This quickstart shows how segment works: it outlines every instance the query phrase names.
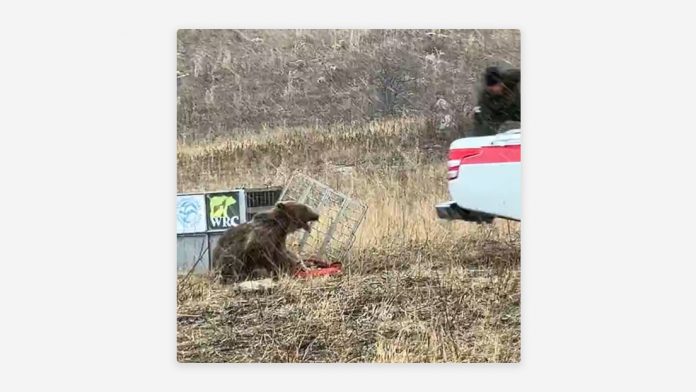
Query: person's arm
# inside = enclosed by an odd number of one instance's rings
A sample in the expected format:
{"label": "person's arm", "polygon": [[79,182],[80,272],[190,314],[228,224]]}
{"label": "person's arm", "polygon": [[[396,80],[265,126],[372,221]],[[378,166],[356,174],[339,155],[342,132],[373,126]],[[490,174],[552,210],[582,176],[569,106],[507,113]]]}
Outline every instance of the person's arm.
{"label": "person's arm", "polygon": [[493,122],[491,116],[490,108],[481,102],[474,110],[474,128],[469,132],[467,132],[467,136],[479,136],[492,135],[496,133],[496,130]]}

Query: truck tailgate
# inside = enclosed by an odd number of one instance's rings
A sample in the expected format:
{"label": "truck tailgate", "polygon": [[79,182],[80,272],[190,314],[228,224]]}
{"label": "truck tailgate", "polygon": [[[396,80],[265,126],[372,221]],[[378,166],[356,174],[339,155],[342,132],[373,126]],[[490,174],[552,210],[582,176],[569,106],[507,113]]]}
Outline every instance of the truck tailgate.
{"label": "truck tailgate", "polygon": [[449,190],[454,202],[463,209],[480,212],[515,220],[521,220],[521,147],[519,129],[493,136],[477,137],[460,139],[452,143],[450,147],[450,160],[449,167],[450,171]]}

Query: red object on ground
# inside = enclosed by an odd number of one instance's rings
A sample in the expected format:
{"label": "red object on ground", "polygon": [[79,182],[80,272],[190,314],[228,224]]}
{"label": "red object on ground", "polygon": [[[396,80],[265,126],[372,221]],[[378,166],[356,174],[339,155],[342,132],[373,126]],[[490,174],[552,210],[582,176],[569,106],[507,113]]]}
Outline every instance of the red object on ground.
{"label": "red object on ground", "polygon": [[307,271],[302,271],[302,270],[295,272],[294,276],[300,278],[322,276],[326,276],[338,274],[342,272],[342,263],[333,263],[329,264],[328,262],[321,260],[309,259],[305,261],[308,266],[313,265],[317,267],[315,269],[311,269]]}

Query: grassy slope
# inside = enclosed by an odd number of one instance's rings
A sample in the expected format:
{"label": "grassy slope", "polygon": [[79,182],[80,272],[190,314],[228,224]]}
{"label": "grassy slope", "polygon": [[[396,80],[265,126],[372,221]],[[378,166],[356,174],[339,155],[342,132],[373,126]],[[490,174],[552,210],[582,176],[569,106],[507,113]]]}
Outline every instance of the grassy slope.
{"label": "grassy slope", "polygon": [[474,104],[475,87],[484,68],[496,64],[520,66],[520,36],[517,30],[179,30],[178,35],[177,61],[178,83],[178,139],[189,141],[237,133],[241,129],[257,129],[267,126],[325,126],[338,123],[353,124],[394,116],[433,116],[437,114],[434,106],[440,96],[450,105],[449,112],[462,127],[471,114]]}

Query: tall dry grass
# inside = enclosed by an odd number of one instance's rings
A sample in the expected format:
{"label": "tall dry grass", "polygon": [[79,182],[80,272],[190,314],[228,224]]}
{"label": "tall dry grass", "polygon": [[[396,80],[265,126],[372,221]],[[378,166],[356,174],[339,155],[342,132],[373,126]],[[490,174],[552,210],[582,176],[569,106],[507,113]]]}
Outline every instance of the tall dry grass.
{"label": "tall dry grass", "polygon": [[201,277],[184,282],[178,293],[178,360],[189,362],[519,362],[520,336],[519,225],[502,221],[489,226],[437,220],[433,205],[448,199],[445,161],[448,141],[429,131],[422,118],[401,118],[351,127],[274,129],[202,144],[178,144],[178,191],[194,191],[282,184],[298,169],[368,204],[369,210],[341,276],[303,280],[283,278],[270,293],[240,293]]}

